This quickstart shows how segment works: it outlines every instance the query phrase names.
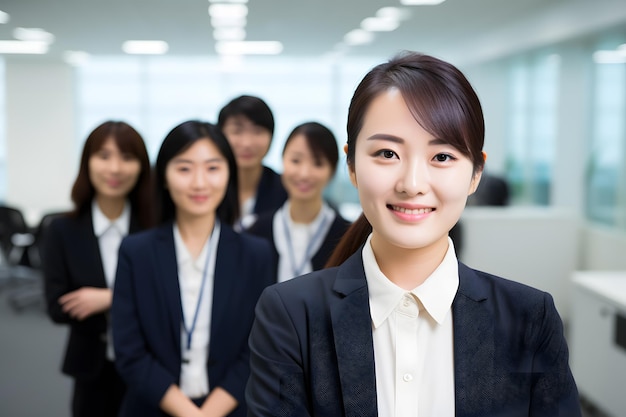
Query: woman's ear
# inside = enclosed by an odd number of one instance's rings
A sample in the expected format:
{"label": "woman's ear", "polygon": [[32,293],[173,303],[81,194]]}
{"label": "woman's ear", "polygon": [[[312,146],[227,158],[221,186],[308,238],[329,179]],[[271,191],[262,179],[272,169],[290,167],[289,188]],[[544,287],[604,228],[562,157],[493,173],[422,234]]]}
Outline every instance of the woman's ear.
{"label": "woman's ear", "polygon": [[[358,188],[357,185],[356,176],[352,164],[348,163],[348,168],[350,180],[354,187]],[[345,154],[347,155],[348,151],[348,144],[346,143],[343,148]]]}
{"label": "woman's ear", "polygon": [[[474,173],[470,186],[469,190],[468,195],[470,195],[474,193],[478,187],[482,174],[484,168],[481,168],[480,170]],[[483,151],[482,150],[482,154],[484,162],[486,162],[487,158],[487,153]]]}

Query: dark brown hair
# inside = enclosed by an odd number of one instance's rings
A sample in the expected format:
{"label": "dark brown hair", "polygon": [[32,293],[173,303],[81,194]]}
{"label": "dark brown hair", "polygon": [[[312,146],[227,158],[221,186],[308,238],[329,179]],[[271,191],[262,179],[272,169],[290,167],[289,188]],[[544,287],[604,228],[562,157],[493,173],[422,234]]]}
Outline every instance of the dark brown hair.
{"label": "dark brown hair", "polygon": [[295,136],[299,135],[303,135],[306,141],[308,147],[316,161],[327,160],[331,168],[333,175],[336,170],[339,156],[336,138],[330,129],[323,125],[317,122],[307,122],[299,125],[294,128],[285,141],[283,149],[283,156],[288,145]]}
{"label": "dark brown hair", "polygon": [[[417,122],[430,134],[447,142],[472,161],[475,174],[483,170],[484,162],[482,151],[484,140],[484,122],[482,110],[478,96],[467,79],[455,66],[434,57],[414,52],[406,51],[375,67],[367,73],[356,89],[349,107],[347,126],[347,163],[353,172],[355,167],[355,150],[357,137],[363,125],[369,105],[376,97],[392,88],[398,89]],[[326,266],[335,266],[340,264],[360,248],[373,229],[362,213],[347,231],[331,256]]]}
{"label": "dark brown hair", "polygon": [[160,224],[175,219],[176,207],[166,186],[166,169],[168,164],[173,158],[189,149],[193,144],[200,140],[211,140],[228,163],[229,175],[225,197],[216,209],[216,216],[223,222],[232,226],[239,215],[238,183],[237,176],[237,168],[235,158],[231,148],[226,138],[217,126],[207,122],[196,120],[190,120],[182,123],[173,128],[166,136],[159,150],[156,163],[156,176],[155,180],[157,201],[158,217]]}
{"label": "dark brown hair", "polygon": [[99,125],[90,133],[84,144],[81,157],[78,175],[72,187],[71,196],[75,209],[69,214],[76,217],[90,208],[90,204],[95,195],[95,189],[89,178],[89,158],[99,151],[108,139],[112,139],[121,152],[131,155],[140,162],[140,173],[137,181],[128,196],[131,206],[131,212],[137,219],[142,228],[150,228],[153,224],[154,218],[152,208],[152,192],[151,169],[147,150],[142,136],[130,125],[122,121],[114,121],[110,120]]}

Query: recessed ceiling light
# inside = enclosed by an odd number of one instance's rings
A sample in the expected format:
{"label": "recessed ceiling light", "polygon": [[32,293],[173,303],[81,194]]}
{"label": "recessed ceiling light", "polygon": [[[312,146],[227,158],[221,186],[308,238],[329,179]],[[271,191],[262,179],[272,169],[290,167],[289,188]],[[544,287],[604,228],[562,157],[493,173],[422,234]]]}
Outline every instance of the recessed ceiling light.
{"label": "recessed ceiling light", "polygon": [[219,27],[213,30],[213,35],[214,39],[218,41],[225,40],[236,41],[240,41],[244,40],[246,36],[246,32],[243,28],[239,27]]}
{"label": "recessed ceiling light", "polygon": [[374,34],[368,31],[361,29],[356,29],[347,33],[344,37],[344,42],[348,45],[359,45],[366,44],[372,42],[374,38]]}
{"label": "recessed ceiling light", "polygon": [[245,18],[248,13],[248,9],[246,5],[242,4],[230,4],[221,3],[217,4],[213,4],[209,6],[208,10],[209,16],[216,18]]}
{"label": "recessed ceiling light", "polygon": [[217,53],[221,55],[246,55],[250,54],[271,55],[281,54],[283,47],[282,42],[274,41],[218,41],[215,46]]}
{"label": "recessed ceiling light", "polygon": [[361,23],[361,28],[366,31],[374,32],[383,31],[392,31],[396,30],[399,26],[399,21],[395,19],[391,18],[371,17],[364,19]]}
{"label": "recessed ceiling light", "polygon": [[404,5],[437,5],[442,3],[446,0],[400,0],[400,3]]}
{"label": "recessed ceiling light", "polygon": [[221,27],[245,27],[247,23],[247,19],[244,17],[211,17],[211,23],[212,27],[216,28]]}
{"label": "recessed ceiling light", "polygon": [[3,40],[5,41],[0,41],[0,54],[44,54],[48,52],[49,46],[48,42],[36,41]]}
{"label": "recessed ceiling light", "polygon": [[166,42],[157,40],[130,40],[123,43],[122,48],[123,51],[128,54],[152,54],[156,55],[165,54],[168,50],[168,45]]}
{"label": "recessed ceiling light", "polygon": [[9,22],[10,18],[9,14],[5,12],[0,10],[0,24],[5,24]]}
{"label": "recessed ceiling light", "polygon": [[210,3],[246,3],[249,1],[247,0],[209,0]]}
{"label": "recessed ceiling light", "polygon": [[399,21],[403,20],[407,20],[411,14],[410,10],[406,8],[390,7],[381,7],[376,13],[376,17],[385,18],[391,18]]}
{"label": "recessed ceiling light", "polygon": [[43,29],[39,28],[28,28],[18,27],[13,30],[13,34],[14,38],[23,41],[38,41],[45,42],[50,44],[55,41],[55,36],[49,32],[48,32]]}

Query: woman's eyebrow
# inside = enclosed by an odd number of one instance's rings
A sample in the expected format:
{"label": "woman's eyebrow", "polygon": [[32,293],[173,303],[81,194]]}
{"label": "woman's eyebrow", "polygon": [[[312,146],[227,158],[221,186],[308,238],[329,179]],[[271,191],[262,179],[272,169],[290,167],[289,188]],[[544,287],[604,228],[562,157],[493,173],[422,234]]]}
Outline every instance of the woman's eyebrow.
{"label": "woman's eyebrow", "polygon": [[405,140],[399,137],[393,135],[385,134],[375,134],[367,138],[367,140],[381,140],[388,141],[396,143],[402,144],[406,141]]}

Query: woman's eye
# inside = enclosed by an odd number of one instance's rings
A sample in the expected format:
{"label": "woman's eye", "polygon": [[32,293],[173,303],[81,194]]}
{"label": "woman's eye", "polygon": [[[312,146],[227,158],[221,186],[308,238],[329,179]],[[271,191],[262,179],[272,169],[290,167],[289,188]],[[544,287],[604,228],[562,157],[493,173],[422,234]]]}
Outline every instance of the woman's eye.
{"label": "woman's eye", "polygon": [[454,159],[451,155],[445,154],[437,154],[434,159],[439,162],[445,162]]}
{"label": "woman's eye", "polygon": [[397,158],[397,154],[394,151],[385,149],[386,150],[381,150],[378,152],[377,153],[378,156],[382,156],[384,159],[388,159]]}

